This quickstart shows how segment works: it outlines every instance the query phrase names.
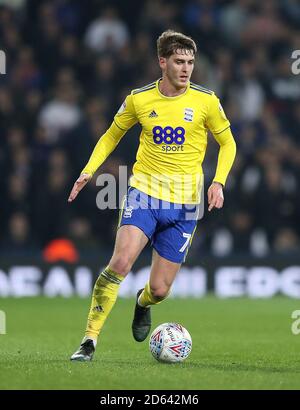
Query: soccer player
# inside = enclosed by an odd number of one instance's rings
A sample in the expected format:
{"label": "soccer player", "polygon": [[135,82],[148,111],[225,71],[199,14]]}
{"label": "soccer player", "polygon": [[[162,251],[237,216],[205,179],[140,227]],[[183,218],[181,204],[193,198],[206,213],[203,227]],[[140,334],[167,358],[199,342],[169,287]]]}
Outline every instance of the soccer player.
{"label": "soccer player", "polygon": [[235,157],[236,145],[230,129],[230,124],[216,95],[211,91],[190,81],[194,66],[194,60],[197,49],[194,41],[183,34],[169,30],[161,34],[157,41],[158,58],[163,78],[141,88],[133,90],[127,97],[117,113],[111,126],[99,140],[88,162],[73,187],[68,200],[72,202],[81,190],[90,180],[95,172],[115,148],[128,129],[139,122],[142,127],[140,142],[128,192],[123,201],[113,254],[107,266],[99,276],[94,287],[85,335],[78,350],[71,356],[71,360],[86,361],[92,360],[99,334],[116,300],[119,287],[143,249],[149,240],[153,248],[153,256],[149,280],[137,294],[132,329],[134,339],[140,342],[146,339],[151,329],[150,306],[159,304],[167,297],[176,275],[184,261],[195,231],[197,222],[197,213],[192,217],[188,217],[187,206],[191,210],[199,204],[203,179],[202,164],[207,146],[207,130],[209,129],[220,146],[215,176],[208,190],[208,211],[224,206],[223,188]]}

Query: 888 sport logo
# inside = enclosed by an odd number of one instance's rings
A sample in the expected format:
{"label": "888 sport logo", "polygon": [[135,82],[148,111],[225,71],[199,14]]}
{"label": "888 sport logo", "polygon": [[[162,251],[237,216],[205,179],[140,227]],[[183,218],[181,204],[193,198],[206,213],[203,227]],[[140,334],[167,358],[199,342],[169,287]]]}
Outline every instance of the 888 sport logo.
{"label": "888 sport logo", "polygon": [[158,145],[162,144],[162,151],[166,152],[177,151],[183,151],[183,144],[185,141],[185,129],[182,127],[178,127],[174,128],[170,126],[163,127],[159,126],[155,126],[152,130],[153,139],[154,143]]}

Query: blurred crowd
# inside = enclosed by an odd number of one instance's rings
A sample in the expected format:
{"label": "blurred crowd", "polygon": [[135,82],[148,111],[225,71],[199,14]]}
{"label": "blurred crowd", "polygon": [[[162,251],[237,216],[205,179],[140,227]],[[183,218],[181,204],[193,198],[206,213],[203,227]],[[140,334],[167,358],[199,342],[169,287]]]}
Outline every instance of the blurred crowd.
{"label": "blurred crowd", "polygon": [[[234,1],[200,0],[173,1],[153,0],[137,1],[65,0],[0,0],[0,49],[6,52],[6,74],[0,75],[0,254],[40,251],[56,238],[68,238],[83,252],[97,252],[100,248],[112,250],[119,211],[96,209],[96,195],[99,190],[94,179],[70,206],[67,202],[68,194],[99,138],[109,125],[115,113],[130,90],[152,82],[160,76],[156,53],[156,40],[162,31],[171,28],[193,37],[199,47],[192,80],[216,92],[230,121],[238,149],[237,157],[226,186],[224,209],[205,214],[199,225],[191,252],[195,255],[211,254],[220,257],[236,254],[259,256],[300,252],[300,196],[298,186],[300,174],[300,76],[292,73],[292,51],[300,48],[300,4],[298,0],[246,0]],[[118,166],[127,164],[130,170],[135,158],[140,129],[137,125],[126,134],[116,150],[100,169],[118,177]],[[214,175],[219,147],[211,136],[205,161],[206,189]]]}

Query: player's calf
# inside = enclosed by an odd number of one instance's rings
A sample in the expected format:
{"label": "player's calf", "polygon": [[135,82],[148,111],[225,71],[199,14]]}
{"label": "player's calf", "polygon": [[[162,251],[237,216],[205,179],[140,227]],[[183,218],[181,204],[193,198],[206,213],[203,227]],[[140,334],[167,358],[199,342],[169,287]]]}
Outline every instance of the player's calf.
{"label": "player's calf", "polygon": [[152,296],[152,297],[155,302],[155,303],[152,304],[157,304],[161,302],[168,297],[168,296],[170,292],[170,288],[165,287],[153,288],[152,286],[150,291]]}

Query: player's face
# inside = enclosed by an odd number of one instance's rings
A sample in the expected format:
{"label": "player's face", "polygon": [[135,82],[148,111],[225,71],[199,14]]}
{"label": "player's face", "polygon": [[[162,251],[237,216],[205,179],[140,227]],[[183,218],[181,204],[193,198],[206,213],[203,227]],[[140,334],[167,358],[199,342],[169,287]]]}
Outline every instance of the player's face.
{"label": "player's face", "polygon": [[194,53],[190,50],[178,50],[168,58],[160,58],[160,66],[163,72],[174,87],[179,89],[186,87],[190,79],[194,66]]}

